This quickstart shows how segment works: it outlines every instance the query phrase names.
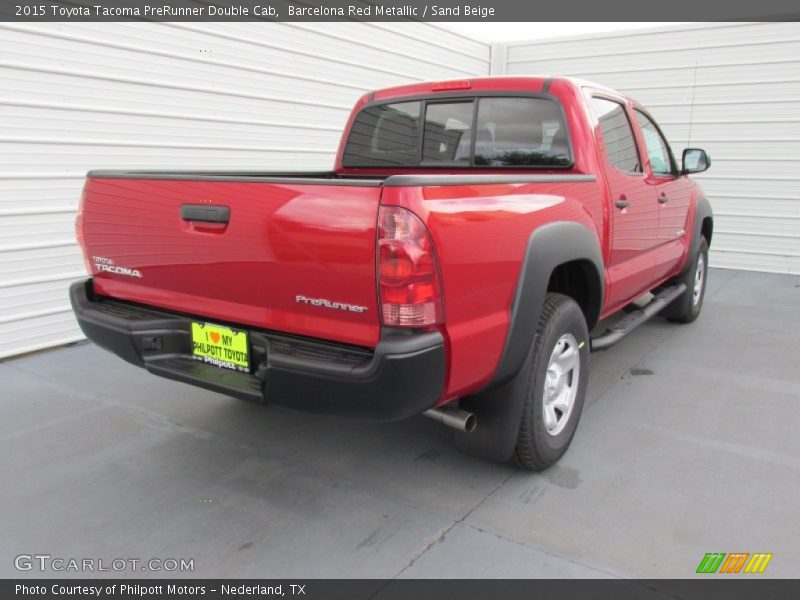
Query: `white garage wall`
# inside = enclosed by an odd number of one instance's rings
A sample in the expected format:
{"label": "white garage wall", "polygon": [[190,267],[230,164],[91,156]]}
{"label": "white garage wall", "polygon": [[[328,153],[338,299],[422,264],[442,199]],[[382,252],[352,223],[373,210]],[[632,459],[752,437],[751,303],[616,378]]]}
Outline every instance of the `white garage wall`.
{"label": "white garage wall", "polygon": [[506,48],[508,74],[547,73],[583,77],[623,92],[645,104],[663,127],[677,156],[688,143],[691,119],[691,144],[706,148],[712,157],[712,169],[698,177],[715,211],[715,227],[711,261],[713,266],[799,274],[800,270],[800,23],[685,25],[641,31],[509,44]]}
{"label": "white garage wall", "polygon": [[68,306],[67,289],[71,282],[86,275],[74,237],[74,218],[85,172],[91,168],[330,169],[341,131],[352,104],[366,90],[409,81],[487,75],[490,67],[490,46],[427,24],[178,24],[0,24],[0,316],[0,358],[82,338]]}

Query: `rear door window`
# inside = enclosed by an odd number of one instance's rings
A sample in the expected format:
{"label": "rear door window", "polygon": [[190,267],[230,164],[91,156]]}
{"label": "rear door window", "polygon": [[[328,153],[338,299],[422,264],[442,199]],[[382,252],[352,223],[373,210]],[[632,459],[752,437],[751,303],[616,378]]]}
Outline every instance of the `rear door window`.
{"label": "rear door window", "polygon": [[592,104],[593,111],[598,119],[607,155],[611,164],[619,170],[631,173],[641,173],[642,171],[632,127],[622,103],[604,98],[592,97]]}

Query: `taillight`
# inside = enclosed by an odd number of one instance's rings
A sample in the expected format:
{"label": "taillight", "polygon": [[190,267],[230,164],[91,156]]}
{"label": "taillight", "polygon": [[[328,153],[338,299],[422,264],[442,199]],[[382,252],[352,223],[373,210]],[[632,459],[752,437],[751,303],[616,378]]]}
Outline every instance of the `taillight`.
{"label": "taillight", "polygon": [[387,206],[380,208],[378,223],[378,274],[382,321],[386,327],[429,327],[443,322],[443,298],[438,263],[430,236],[425,226],[416,215],[404,208]]}
{"label": "taillight", "polygon": [[81,196],[75,222],[75,231],[77,241],[81,249],[86,269],[89,275],[93,275],[92,265],[89,259],[85,241],[84,224],[84,210],[86,194],[85,185],[81,195]]}

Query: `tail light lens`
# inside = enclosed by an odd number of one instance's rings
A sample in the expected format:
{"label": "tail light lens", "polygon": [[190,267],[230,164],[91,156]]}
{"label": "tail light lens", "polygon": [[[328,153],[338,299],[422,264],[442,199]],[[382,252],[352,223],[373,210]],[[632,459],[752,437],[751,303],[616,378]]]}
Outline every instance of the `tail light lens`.
{"label": "tail light lens", "polygon": [[84,227],[84,210],[86,194],[85,185],[81,195],[81,196],[75,222],[75,232],[77,241],[81,249],[86,269],[88,275],[92,275],[93,271],[91,263],[88,256],[85,240]]}
{"label": "tail light lens", "polygon": [[417,216],[404,208],[387,206],[380,208],[378,228],[378,274],[382,321],[385,326],[396,327],[429,327],[443,322],[443,310],[442,291],[438,263],[429,232]]}

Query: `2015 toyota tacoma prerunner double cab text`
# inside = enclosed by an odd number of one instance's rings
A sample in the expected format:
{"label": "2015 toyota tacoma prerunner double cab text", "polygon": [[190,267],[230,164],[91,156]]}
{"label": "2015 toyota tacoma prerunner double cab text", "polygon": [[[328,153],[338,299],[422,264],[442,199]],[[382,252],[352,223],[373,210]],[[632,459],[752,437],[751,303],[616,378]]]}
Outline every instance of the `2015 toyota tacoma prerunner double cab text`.
{"label": "2015 toyota tacoma prerunner double cab text", "polygon": [[71,286],[71,301],[83,332],[96,343],[151,373],[244,399],[325,414],[394,421],[425,413],[455,428],[456,445],[465,452],[534,469],[547,468],[567,450],[579,423],[589,374],[589,351],[607,348],[657,312],[676,322],[692,322],[701,311],[713,225],[712,208],[688,174],[706,170],[711,162],[703,149],[686,149],[678,165],[662,132],[645,107],[609,89],[571,78],[503,77],[406,85],[367,93],[353,107],[332,172],[90,171],[75,228],[92,278]]}

